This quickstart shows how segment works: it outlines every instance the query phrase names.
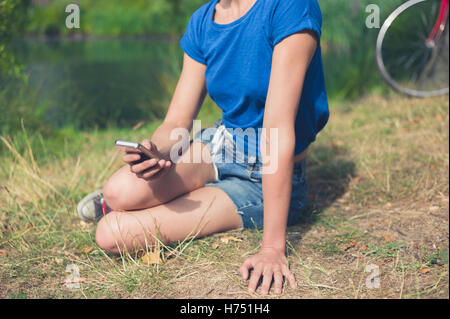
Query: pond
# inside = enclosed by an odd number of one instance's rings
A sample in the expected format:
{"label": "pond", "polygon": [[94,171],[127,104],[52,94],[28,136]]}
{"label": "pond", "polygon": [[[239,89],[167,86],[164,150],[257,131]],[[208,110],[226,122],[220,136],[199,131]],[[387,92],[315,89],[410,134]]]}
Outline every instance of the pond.
{"label": "pond", "polygon": [[176,39],[97,39],[93,38],[80,40],[28,38],[15,43],[14,48],[16,55],[25,66],[28,77],[28,84],[32,97],[31,102],[37,113],[44,114],[45,120],[56,126],[73,125],[80,128],[91,127],[105,127],[109,125],[132,125],[141,120],[148,120],[163,116],[164,110],[168,105],[181,68],[182,52]]}

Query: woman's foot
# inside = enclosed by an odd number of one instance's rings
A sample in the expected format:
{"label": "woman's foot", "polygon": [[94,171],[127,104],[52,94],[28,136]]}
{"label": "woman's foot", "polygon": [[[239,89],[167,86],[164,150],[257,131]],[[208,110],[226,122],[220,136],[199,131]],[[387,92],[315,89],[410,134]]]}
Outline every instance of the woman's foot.
{"label": "woman's foot", "polygon": [[89,194],[82,199],[79,203],[77,207],[78,214],[81,219],[87,222],[91,222],[98,221],[105,215],[111,211],[110,207],[106,203],[103,196],[102,190],[99,189]]}

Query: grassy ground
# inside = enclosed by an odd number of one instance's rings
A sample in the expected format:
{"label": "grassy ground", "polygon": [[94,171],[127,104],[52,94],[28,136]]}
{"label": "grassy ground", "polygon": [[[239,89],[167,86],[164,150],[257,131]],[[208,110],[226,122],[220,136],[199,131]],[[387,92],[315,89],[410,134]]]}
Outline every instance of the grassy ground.
{"label": "grassy ground", "polygon": [[[405,98],[394,95],[389,97],[371,96],[350,104],[342,102],[332,103],[330,122],[314,144],[308,156],[309,204],[301,223],[288,229],[289,263],[298,281],[297,290],[286,288],[281,298],[448,298],[449,202],[448,97],[423,100]],[[257,251],[262,232],[253,230],[237,231],[159,248],[161,263],[149,263],[153,254],[116,256],[105,254],[94,243],[95,226],[81,222],[76,215],[76,203],[88,192],[100,187],[110,174],[121,165],[118,153],[110,146],[117,137],[137,140],[149,135],[158,123],[152,123],[131,130],[117,129],[67,134],[57,140],[24,135],[19,139],[2,138],[3,151],[0,155],[0,298],[127,298],[134,297],[157,298],[238,298],[259,297],[249,295],[238,274],[238,268],[245,257]],[[80,289],[70,289],[65,284],[72,263],[78,267],[80,277],[71,277]],[[206,122],[212,123],[217,114],[210,111],[200,115]],[[367,280],[378,272],[380,285],[376,289],[376,279],[368,289]]]}

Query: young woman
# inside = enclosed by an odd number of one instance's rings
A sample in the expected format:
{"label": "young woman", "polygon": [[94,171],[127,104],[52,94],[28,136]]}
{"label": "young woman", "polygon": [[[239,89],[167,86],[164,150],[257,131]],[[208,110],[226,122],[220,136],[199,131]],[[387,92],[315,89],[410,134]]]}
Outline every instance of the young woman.
{"label": "young woman", "polygon": [[[319,43],[322,18],[317,0],[211,0],[196,11],[191,18],[180,44],[185,53],[183,69],[165,119],[149,140],[144,140],[141,144],[160,153],[161,160],[150,159],[139,163],[140,153],[127,152],[122,159],[127,164],[109,179],[102,190],[88,195],[78,206],[79,216],[86,220],[97,220],[107,211],[107,216],[100,219],[97,227],[96,240],[100,247],[111,253],[144,248],[158,240],[168,243],[179,241],[189,236],[199,237],[235,229],[263,227],[263,238],[259,252],[243,261],[240,271],[244,280],[249,279],[248,290],[254,292],[262,275],[261,294],[267,294],[272,286],[275,293],[281,293],[283,277],[295,288],[295,278],[289,269],[285,255],[285,241],[286,227],[298,221],[306,200],[305,159],[308,147],[327,122],[329,115]],[[183,128],[190,131],[207,92],[222,110],[222,118],[211,128],[198,133],[188,148],[200,150],[203,156],[201,161],[193,161],[193,152],[184,152],[177,164],[170,160],[171,149],[179,141],[169,138],[174,129]],[[266,169],[274,163],[276,170]],[[223,162],[224,154],[228,155],[228,160]]]}

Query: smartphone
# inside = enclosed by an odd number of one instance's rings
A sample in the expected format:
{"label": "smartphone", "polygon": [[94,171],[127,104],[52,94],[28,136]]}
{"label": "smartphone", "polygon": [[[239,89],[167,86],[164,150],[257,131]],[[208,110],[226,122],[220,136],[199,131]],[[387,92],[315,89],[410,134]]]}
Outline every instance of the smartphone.
{"label": "smartphone", "polygon": [[120,140],[115,140],[115,145],[121,148],[125,151],[127,151],[132,152],[137,150],[138,151],[142,153],[141,155],[141,159],[135,162],[135,163],[139,163],[146,160],[151,159],[155,159],[158,161],[160,160],[159,156],[154,152],[145,147],[139,143],[132,142]]}

